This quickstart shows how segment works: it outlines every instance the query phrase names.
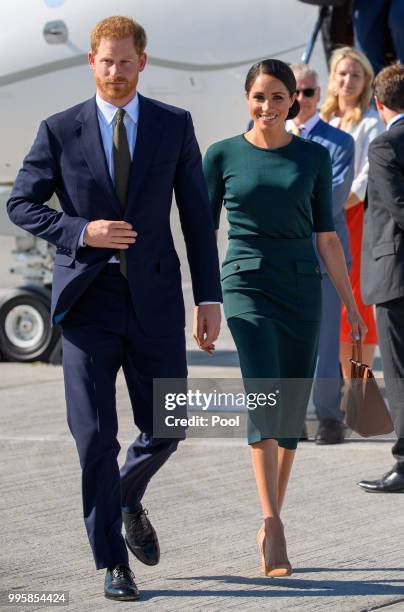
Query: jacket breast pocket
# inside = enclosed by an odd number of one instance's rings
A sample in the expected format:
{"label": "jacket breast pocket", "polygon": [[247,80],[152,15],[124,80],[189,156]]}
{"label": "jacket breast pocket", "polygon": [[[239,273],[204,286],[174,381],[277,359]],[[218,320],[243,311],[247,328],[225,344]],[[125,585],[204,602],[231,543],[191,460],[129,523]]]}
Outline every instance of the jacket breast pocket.
{"label": "jacket breast pocket", "polygon": [[322,294],[321,283],[322,276],[319,264],[314,260],[308,260],[298,259],[295,260],[298,306],[299,317],[301,320],[314,321],[320,321],[321,317]]}

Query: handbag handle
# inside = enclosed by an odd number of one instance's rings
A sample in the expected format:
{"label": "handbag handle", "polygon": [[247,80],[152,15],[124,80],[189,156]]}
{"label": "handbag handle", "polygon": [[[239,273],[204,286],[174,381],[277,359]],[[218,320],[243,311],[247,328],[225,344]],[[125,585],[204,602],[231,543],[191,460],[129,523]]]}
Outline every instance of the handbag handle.
{"label": "handbag handle", "polygon": [[361,339],[355,341],[352,346],[352,360],[357,362],[361,364],[362,362],[362,344]]}
{"label": "handbag handle", "polygon": [[362,345],[361,338],[352,344],[352,358],[350,359],[351,365],[351,379],[360,378],[364,377],[368,378],[370,369],[368,365],[362,362]]}

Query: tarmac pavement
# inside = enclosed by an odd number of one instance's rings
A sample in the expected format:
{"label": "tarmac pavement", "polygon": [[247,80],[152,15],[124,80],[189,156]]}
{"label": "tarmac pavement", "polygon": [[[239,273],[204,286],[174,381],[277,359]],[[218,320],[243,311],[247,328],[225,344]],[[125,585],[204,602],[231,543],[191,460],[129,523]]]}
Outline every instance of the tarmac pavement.
{"label": "tarmac pavement", "polygon": [[[268,579],[260,573],[255,537],[261,522],[260,509],[250,462],[249,449],[244,439],[189,439],[181,443],[177,451],[151,482],[143,501],[159,537],[163,556],[158,566],[148,568],[131,557],[131,563],[141,595],[139,602],[124,603],[107,601],[103,595],[104,571],[96,571],[85,531],[81,507],[81,473],[75,446],[66,423],[62,371],[60,366],[0,363],[0,398],[1,548],[0,591],[4,594],[11,591],[69,591],[68,611],[103,610],[239,610],[359,611],[384,609],[397,611],[404,610],[403,494],[366,494],[356,484],[361,478],[376,478],[392,467],[391,440],[377,439],[370,441],[349,438],[343,445],[322,448],[309,441],[299,445],[283,514],[290,558],[295,574],[285,579]],[[117,395],[121,452],[118,460],[123,463],[127,447],[137,434],[122,373],[118,376]],[[239,376],[238,369],[228,356],[227,365],[190,365],[190,377]],[[23,604],[16,608],[29,611],[39,609],[37,604]],[[312,434],[316,423],[310,418],[309,430]]]}

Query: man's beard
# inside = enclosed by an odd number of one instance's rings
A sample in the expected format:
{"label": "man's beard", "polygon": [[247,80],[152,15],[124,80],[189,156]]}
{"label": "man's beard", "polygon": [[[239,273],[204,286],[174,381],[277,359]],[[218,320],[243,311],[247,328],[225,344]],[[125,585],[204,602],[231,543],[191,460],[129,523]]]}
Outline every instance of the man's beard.
{"label": "man's beard", "polygon": [[[119,100],[128,97],[131,93],[135,91],[137,83],[137,79],[135,78],[129,81],[125,79],[117,79],[109,81],[96,76],[96,83],[97,87],[105,96],[115,100]],[[108,84],[110,81],[123,83],[125,84],[119,87],[120,88],[115,88]]]}

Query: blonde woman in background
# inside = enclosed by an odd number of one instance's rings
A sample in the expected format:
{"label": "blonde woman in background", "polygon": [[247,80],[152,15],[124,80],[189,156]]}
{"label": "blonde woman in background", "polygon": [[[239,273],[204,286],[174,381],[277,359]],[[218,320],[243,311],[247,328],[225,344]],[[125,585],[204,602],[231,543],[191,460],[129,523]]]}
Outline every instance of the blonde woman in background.
{"label": "blonde woman in background", "polygon": [[[366,56],[353,47],[344,47],[333,51],[330,64],[330,75],[325,102],[321,108],[321,116],[323,120],[351,134],[355,141],[355,159],[354,178],[349,196],[345,203],[345,207],[352,259],[350,279],[356,303],[369,330],[363,340],[363,358],[366,364],[372,365],[377,338],[373,306],[363,304],[360,292],[360,278],[361,250],[364,214],[364,205],[368,176],[368,162],[367,153],[370,142],[384,130],[376,110],[368,107],[372,96],[373,70]],[[350,335],[351,328],[347,316],[346,309],[343,305],[341,321],[341,344],[340,355],[344,378],[349,376],[352,339]]]}

